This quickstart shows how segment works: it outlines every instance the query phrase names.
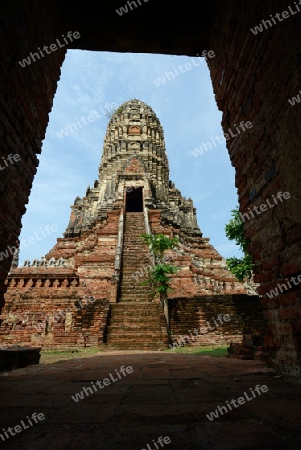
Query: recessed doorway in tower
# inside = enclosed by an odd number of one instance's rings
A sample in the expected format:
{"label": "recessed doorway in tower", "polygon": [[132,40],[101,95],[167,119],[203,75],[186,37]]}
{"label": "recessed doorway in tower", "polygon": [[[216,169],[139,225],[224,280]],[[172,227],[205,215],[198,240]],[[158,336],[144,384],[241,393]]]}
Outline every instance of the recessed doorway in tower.
{"label": "recessed doorway in tower", "polygon": [[128,190],[126,193],[126,212],[143,212],[143,189],[144,188],[141,187],[137,188],[132,188],[132,190]]}

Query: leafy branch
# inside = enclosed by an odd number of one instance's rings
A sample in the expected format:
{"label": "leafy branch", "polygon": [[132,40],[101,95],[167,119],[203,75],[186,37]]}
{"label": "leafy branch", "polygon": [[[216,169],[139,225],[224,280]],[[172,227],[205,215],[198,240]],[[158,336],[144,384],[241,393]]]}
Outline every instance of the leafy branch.
{"label": "leafy branch", "polygon": [[252,271],[254,266],[251,256],[247,250],[250,243],[244,236],[244,223],[241,218],[238,206],[231,211],[232,218],[225,227],[226,236],[227,236],[229,240],[234,240],[240,248],[244,254],[243,258],[232,257],[225,260],[230,271],[239,281],[250,280],[252,276]]}

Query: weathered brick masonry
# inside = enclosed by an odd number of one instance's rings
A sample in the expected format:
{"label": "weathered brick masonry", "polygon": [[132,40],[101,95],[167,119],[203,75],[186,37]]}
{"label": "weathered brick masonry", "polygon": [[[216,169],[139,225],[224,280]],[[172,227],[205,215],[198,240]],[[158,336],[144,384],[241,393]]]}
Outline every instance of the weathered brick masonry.
{"label": "weathered brick masonry", "polygon": [[[138,100],[132,100],[122,104],[113,115],[108,125],[99,171],[99,177],[83,198],[76,197],[64,238],[59,238],[53,249],[40,261],[25,261],[24,266],[12,269],[9,276],[0,332],[1,341],[8,345],[25,343],[48,347],[110,344],[110,348],[127,348],[162,349],[168,345],[168,335],[166,325],[162,327],[162,311],[157,299],[152,300],[149,287],[140,285],[146,276],[146,268],[153,264],[153,259],[147,247],[140,239],[142,233],[148,232],[179,236],[181,244],[178,249],[171,250],[165,255],[181,270],[173,278],[173,296],[185,298],[207,294],[216,295],[220,293],[237,294],[245,293],[244,287],[228,270],[223,259],[202,235],[196,220],[196,212],[191,199],[185,199],[170,180],[163,131],[159,121],[149,106]],[[75,310],[75,304],[83,299],[85,304],[79,310]],[[86,303],[88,298],[93,298],[93,304]],[[110,302],[118,304],[109,308]],[[63,316],[58,319],[59,311]]]}
{"label": "weathered brick masonry", "polygon": [[287,99],[298,93],[301,85],[300,68],[300,50],[296,44],[295,37],[301,23],[301,17],[298,13],[255,36],[250,30],[264,19],[269,19],[271,14],[280,13],[288,9],[289,2],[268,2],[235,2],[235,10],[226,7],[222,8],[223,22],[219,23],[212,34],[212,48],[217,49],[220,45],[220,40],[224,40],[223,52],[217,52],[217,57],[210,61],[210,71],[217,103],[223,114],[222,126],[225,130],[235,123],[248,120],[252,122],[253,128],[228,142],[229,155],[236,170],[236,181],[241,213],[248,212],[248,208],[260,205],[267,199],[281,191],[289,191],[291,198],[251,220],[245,222],[246,237],[251,241],[250,249],[255,265],[255,282],[260,283],[259,294],[263,295],[262,303],[268,323],[265,340],[267,346],[271,349],[273,361],[285,372],[298,374],[301,363],[300,355],[301,345],[301,286],[297,286],[273,299],[267,298],[265,294],[287,278],[301,273],[301,250],[300,246],[301,230],[301,217],[300,200],[301,194],[300,175],[300,106],[291,106]]}
{"label": "weathered brick masonry", "polygon": [[[19,153],[22,159],[1,173],[0,186],[0,253],[15,245],[38,162],[36,156],[40,152],[65,50],[61,49],[23,69],[17,62],[42,45],[51,43],[68,30],[80,31],[82,38],[76,41],[77,48],[102,51],[121,51],[197,55],[204,49],[213,49],[216,56],[210,60],[210,72],[218,106],[223,112],[223,127],[225,131],[242,120],[252,120],[253,128],[227,142],[231,160],[236,169],[236,177],[241,213],[280,191],[289,191],[292,199],[245,223],[246,235],[251,241],[250,250],[255,263],[256,281],[261,283],[260,292],[264,297],[262,301],[268,323],[266,330],[266,343],[271,350],[274,362],[284,371],[297,373],[301,364],[300,357],[301,324],[300,319],[300,290],[299,285],[271,300],[264,294],[285,279],[301,273],[300,255],[301,225],[299,173],[300,169],[299,145],[301,138],[300,105],[291,106],[287,100],[299,92],[301,87],[299,35],[301,15],[296,14],[255,36],[249,29],[278,12],[286,11],[289,3],[285,0],[273,1],[218,1],[186,2],[184,6],[154,0],[121,18],[114,12],[121,2],[104,2],[100,16],[94,11],[93,4],[84,10],[80,1],[47,2],[33,1],[29,4],[19,1],[3,0],[1,11],[1,84],[4,88],[0,97],[1,110],[0,121],[1,156]],[[0,263],[0,291],[3,295],[5,281],[12,257],[10,252]],[[145,33],[145,22],[150,20],[158,25],[155,33]],[[165,27],[166,16],[171,26]]]}
{"label": "weathered brick masonry", "polygon": [[[248,356],[249,359],[256,357],[257,348],[263,350],[264,344],[263,340],[266,323],[263,317],[263,311],[258,296],[240,295],[208,295],[200,297],[199,296],[188,299],[178,298],[170,299],[169,304],[170,328],[173,342],[175,346],[179,345],[182,341],[182,345],[202,346],[240,344],[244,341],[251,350],[246,352],[244,348],[242,352],[244,357]],[[257,352],[261,358],[263,351]],[[227,316],[225,320],[222,317]]]}
{"label": "weathered brick masonry", "polygon": [[17,63],[43,45],[53,43],[62,33],[64,29],[56,2],[39,2],[3,1],[1,7],[1,43],[0,50],[1,66],[0,77],[2,89],[0,95],[0,127],[1,155],[5,158],[10,154],[20,154],[20,161],[10,165],[6,169],[1,171],[0,182],[0,252],[8,252],[8,256],[3,258],[0,262],[0,307],[3,307],[3,294],[5,290],[5,280],[11,264],[13,251],[8,250],[15,246],[21,229],[21,219],[26,210],[34,174],[39,163],[37,155],[41,153],[41,149],[48,121],[48,115],[52,107],[53,99],[60,73],[60,68],[64,60],[66,49],[61,47],[42,61],[37,61],[24,69]]}

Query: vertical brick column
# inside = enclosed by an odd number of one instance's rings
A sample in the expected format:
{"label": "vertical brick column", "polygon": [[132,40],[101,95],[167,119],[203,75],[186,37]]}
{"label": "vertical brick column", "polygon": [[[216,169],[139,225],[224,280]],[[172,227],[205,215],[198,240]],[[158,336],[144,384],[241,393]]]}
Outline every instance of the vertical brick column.
{"label": "vertical brick column", "polygon": [[36,1],[26,2],[3,0],[1,7],[3,14],[1,31],[2,35],[0,53],[2,68],[0,75],[2,89],[0,95],[0,127],[1,153],[0,164],[2,168],[9,155],[19,155],[18,160],[8,164],[0,173],[0,256],[0,310],[3,304],[4,282],[12,260],[14,249],[17,243],[21,228],[21,219],[25,211],[33,180],[38,164],[37,154],[41,153],[42,142],[45,136],[45,132],[48,122],[48,115],[52,107],[53,99],[60,73],[60,69],[65,55],[65,47],[44,56],[24,68],[17,62],[30,56],[30,53],[38,52],[38,48],[43,49],[44,45],[50,45],[60,38],[64,31],[60,23],[58,12],[58,5],[57,1],[45,2]]}
{"label": "vertical brick column", "polygon": [[219,109],[223,111],[222,125],[225,132],[242,121],[252,121],[252,128],[226,141],[231,161],[236,170],[236,185],[239,197],[240,211],[245,213],[273,198],[280,191],[290,193],[290,199],[271,207],[264,212],[245,222],[245,235],[251,242],[250,249],[255,265],[255,281],[262,283],[259,292],[263,297],[262,302],[269,325],[265,339],[271,351],[271,360],[285,372],[297,374],[300,365],[301,327],[301,308],[300,304],[301,284],[296,285],[271,299],[265,294],[280,283],[286,283],[291,277],[301,274],[301,215],[300,208],[301,186],[296,180],[300,179],[300,148],[301,134],[300,119],[301,105],[291,106],[288,99],[298,94],[301,88],[300,65],[300,49],[296,38],[301,22],[301,13],[291,16],[255,35],[249,30],[277,13],[287,10],[287,3],[267,1],[259,5],[252,2],[232,2],[230,11],[227,5],[219,9],[220,17],[212,31],[211,46],[217,56],[209,62],[215,96]]}

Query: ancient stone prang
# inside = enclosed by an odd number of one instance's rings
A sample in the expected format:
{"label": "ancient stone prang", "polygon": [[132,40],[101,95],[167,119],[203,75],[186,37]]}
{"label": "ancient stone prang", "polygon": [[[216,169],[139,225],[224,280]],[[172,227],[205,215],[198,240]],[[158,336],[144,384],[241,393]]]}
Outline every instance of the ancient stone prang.
{"label": "ancient stone prang", "polygon": [[[149,287],[141,285],[147,274],[147,270],[154,262],[151,254],[140,238],[142,233],[162,233],[168,236],[179,236],[180,248],[166,252],[166,258],[181,269],[173,278],[171,298],[191,298],[198,296],[225,294],[233,295],[246,293],[244,287],[230,274],[222,257],[209,243],[209,239],[203,237],[196,218],[196,210],[191,199],[185,199],[169,178],[169,168],[162,127],[153,110],[141,101],[134,99],[121,105],[112,116],[107,127],[99,170],[99,179],[86,189],[86,195],[82,197],[77,196],[71,208],[70,220],[63,238],[59,238],[51,251],[41,260],[25,261],[23,266],[11,270],[7,283],[6,303],[2,315],[3,323],[1,334],[2,342],[24,344],[34,343],[43,346],[68,346],[109,344],[115,348],[165,348],[168,344],[168,334],[159,302],[151,297]],[[75,300],[92,296],[96,300],[91,304],[85,304],[79,310],[69,309]],[[26,321],[12,322],[6,319],[26,313],[30,319]],[[60,321],[50,320],[61,310],[65,311]],[[135,315],[134,325],[127,323],[127,317]]]}

